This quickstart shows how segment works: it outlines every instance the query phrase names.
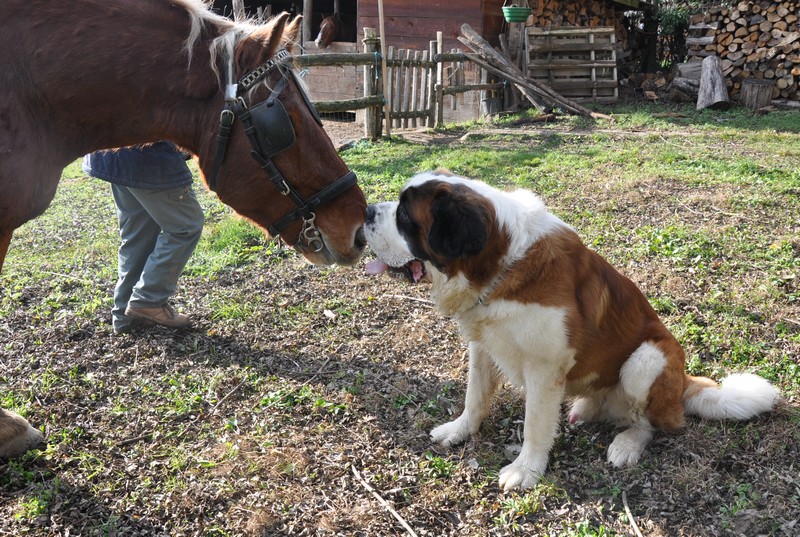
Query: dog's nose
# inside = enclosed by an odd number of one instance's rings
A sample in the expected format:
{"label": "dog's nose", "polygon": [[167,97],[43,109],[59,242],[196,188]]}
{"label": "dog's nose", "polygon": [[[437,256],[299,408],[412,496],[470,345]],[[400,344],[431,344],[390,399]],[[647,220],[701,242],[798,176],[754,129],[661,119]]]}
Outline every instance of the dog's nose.
{"label": "dog's nose", "polygon": [[376,214],[376,210],[374,205],[368,205],[366,210],[365,223],[368,224],[373,223],[375,219]]}

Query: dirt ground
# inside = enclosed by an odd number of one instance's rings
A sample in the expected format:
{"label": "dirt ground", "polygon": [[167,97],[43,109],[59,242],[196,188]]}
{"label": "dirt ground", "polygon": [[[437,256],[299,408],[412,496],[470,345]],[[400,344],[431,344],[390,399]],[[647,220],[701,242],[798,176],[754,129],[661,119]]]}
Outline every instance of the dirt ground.
{"label": "dirt ground", "polygon": [[[800,535],[800,441],[796,400],[783,400],[775,412],[746,423],[691,421],[681,434],[656,436],[639,467],[615,471],[604,460],[615,429],[605,424],[569,425],[562,421],[543,486],[526,494],[500,492],[496,473],[521,441],[523,406],[518,391],[506,386],[495,399],[488,421],[468,443],[449,450],[430,443],[429,430],[461,411],[466,385],[465,347],[453,322],[434,311],[425,285],[414,286],[393,277],[366,277],[361,267],[310,267],[290,251],[259,254],[253,262],[209,277],[184,278],[175,301],[197,319],[193,329],[176,331],[151,326],[120,337],[113,334],[107,311],[86,319],[75,305],[42,317],[36,310],[54,291],[68,295],[77,283],[62,275],[24,287],[20,310],[0,320],[0,361],[20,393],[39,393],[29,415],[36,426],[45,423],[52,449],[24,462],[0,462],[0,535],[160,535],[359,536],[409,535],[430,536],[538,535],[581,536],[635,535],[633,523],[648,537]],[[360,125],[327,122],[325,126],[337,147],[361,136]],[[661,285],[658,268],[641,266],[636,277],[643,285]],[[219,316],[220,303],[247,307],[242,315]],[[665,200],[681,197],[659,185],[645,185]],[[84,277],[106,287],[88,262]],[[48,506],[39,513],[24,510],[37,501]],[[653,205],[653,211],[674,211],[676,207]]]}
{"label": "dirt ground", "polygon": [[356,122],[347,122],[341,121],[323,120],[323,125],[325,130],[333,142],[335,147],[339,148],[353,141],[356,141],[364,137],[364,128],[362,123]]}

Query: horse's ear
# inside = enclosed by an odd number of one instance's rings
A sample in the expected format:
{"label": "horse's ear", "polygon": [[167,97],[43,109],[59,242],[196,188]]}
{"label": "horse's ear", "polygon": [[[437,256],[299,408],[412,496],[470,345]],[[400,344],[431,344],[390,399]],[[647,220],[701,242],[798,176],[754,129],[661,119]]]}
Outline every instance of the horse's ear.
{"label": "horse's ear", "polygon": [[296,16],[285,28],[283,35],[283,41],[285,46],[290,52],[294,52],[300,33],[301,24],[303,17],[301,16]]}
{"label": "horse's ear", "polygon": [[236,51],[236,63],[241,68],[246,70],[264,63],[274,56],[277,50],[281,44],[286,24],[290,16],[289,12],[284,12],[274,17],[268,22],[256,30],[240,43]]}
{"label": "horse's ear", "polygon": [[489,216],[484,206],[465,196],[460,189],[455,189],[451,192],[443,192],[437,196],[431,207],[433,221],[428,234],[428,242],[433,252],[450,259],[475,255],[483,250],[488,240],[488,226]]}

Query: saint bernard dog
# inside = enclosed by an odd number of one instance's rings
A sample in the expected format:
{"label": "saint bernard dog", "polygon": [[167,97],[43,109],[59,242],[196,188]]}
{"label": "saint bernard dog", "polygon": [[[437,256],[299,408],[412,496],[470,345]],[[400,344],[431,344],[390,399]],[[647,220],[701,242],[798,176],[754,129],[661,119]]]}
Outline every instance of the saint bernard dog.
{"label": "saint bernard dog", "polygon": [[752,374],[734,374],[719,384],[707,378],[688,376],[684,371],[685,354],[680,344],[661,321],[638,287],[583,244],[573,229],[547,210],[539,197],[528,191],[502,192],[483,183],[438,171],[418,174],[404,188],[398,201],[369,205],[365,227],[368,243],[379,259],[366,265],[367,273],[374,274],[390,267],[406,267],[412,280],[430,279],[433,300],[442,312],[456,319],[469,347],[469,368],[464,411],[457,419],[432,429],[432,440],[448,447],[462,442],[478,431],[501,373],[526,392],[523,444],[518,457],[499,472],[499,484],[504,490],[533,487],[545,470],[558,427],[562,399],[573,399],[568,419],[571,424],[601,418],[625,427],[608,446],[607,459],[615,468],[637,463],[656,430],[673,431],[683,426],[685,414],[714,419],[747,419],[773,408],[779,393],[767,380]]}

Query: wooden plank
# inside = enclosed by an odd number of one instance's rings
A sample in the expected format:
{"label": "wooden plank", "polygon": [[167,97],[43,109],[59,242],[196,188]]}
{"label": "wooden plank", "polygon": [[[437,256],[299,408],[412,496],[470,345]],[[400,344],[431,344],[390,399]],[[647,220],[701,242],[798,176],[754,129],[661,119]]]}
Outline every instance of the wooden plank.
{"label": "wooden plank", "polygon": [[[435,67],[427,71],[428,83],[426,106],[430,112],[427,121],[427,127],[431,128],[435,127],[436,121],[435,111],[436,97],[435,89],[436,87],[436,77],[433,71],[438,68]],[[433,41],[429,41],[429,50],[428,59],[433,60],[434,57],[437,51],[437,41],[431,40]]]}
{"label": "wooden plank", "polygon": [[[541,68],[529,71],[532,77],[542,79],[546,78],[557,79],[567,79],[571,78],[589,80],[592,78],[593,68],[572,67],[574,68],[559,68],[557,69]],[[594,72],[596,78],[610,80],[614,80],[613,71],[605,69],[599,72],[595,69]]]}
{"label": "wooden plank", "polygon": [[556,91],[569,89],[572,90],[585,90],[586,96],[590,96],[594,88],[616,88],[618,84],[617,81],[605,80],[607,81],[599,80],[595,81],[587,80],[578,80],[563,79],[552,81],[551,85]]}
{"label": "wooden plank", "polygon": [[615,29],[612,27],[598,27],[586,28],[564,27],[558,27],[544,28],[531,26],[526,28],[528,35],[531,36],[547,35],[556,36],[568,36],[592,34],[598,35],[609,34],[615,34]]}
{"label": "wooden plank", "polygon": [[[413,50],[405,50],[405,56],[407,63],[404,69],[403,94],[402,111],[410,111],[411,95],[412,79],[414,74],[414,70],[409,64],[413,56]],[[408,118],[404,118],[403,125],[404,128],[408,128]]]}
{"label": "wooden plank", "polygon": [[[419,67],[413,65],[412,70],[411,97],[410,110],[416,111],[418,106],[417,99],[419,79],[420,74]],[[419,61],[421,56],[421,51],[414,51],[412,58],[411,53],[413,51],[409,51],[409,56],[415,63]],[[416,117],[412,121],[411,126],[415,128],[417,127]]]}
{"label": "wooden plank", "polygon": [[[449,0],[384,0],[384,13],[387,21],[398,18],[420,19],[425,18],[436,18],[456,20],[466,20],[465,16],[472,14],[481,14],[482,0],[460,0],[456,2]],[[358,1],[358,9],[359,17],[378,17],[377,1]],[[479,18],[470,16],[476,20]]]}
{"label": "wooden plank", "polygon": [[559,53],[560,52],[580,52],[601,51],[606,51],[610,52],[615,51],[615,45],[610,43],[608,44],[602,44],[592,45],[588,43],[552,43],[544,45],[540,45],[532,43],[530,47],[530,53],[535,54],[549,52]]}
{"label": "wooden plank", "polygon": [[605,68],[611,69],[616,67],[616,61],[612,60],[596,60],[592,62],[587,62],[580,59],[572,59],[567,58],[563,59],[557,59],[550,62],[546,60],[531,60],[528,65],[530,69],[541,68],[552,68],[556,69],[561,68],[584,67]]}

